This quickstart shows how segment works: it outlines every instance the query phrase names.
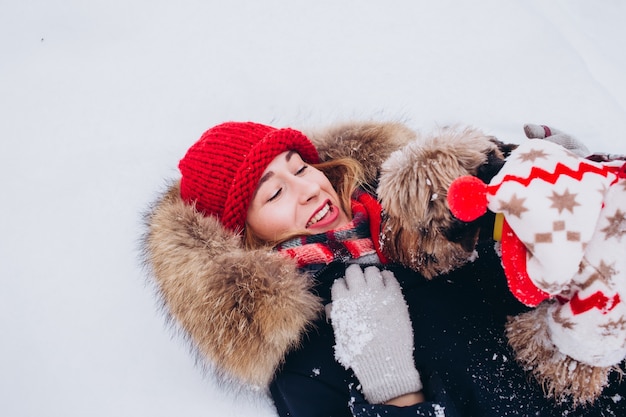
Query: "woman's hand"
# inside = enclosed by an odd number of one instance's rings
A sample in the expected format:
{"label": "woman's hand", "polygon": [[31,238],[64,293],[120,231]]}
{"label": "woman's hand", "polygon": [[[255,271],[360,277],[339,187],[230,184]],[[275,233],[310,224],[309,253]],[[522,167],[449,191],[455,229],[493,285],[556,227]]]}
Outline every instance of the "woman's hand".
{"label": "woman's hand", "polygon": [[411,406],[425,401],[425,397],[421,391],[419,392],[406,394],[389,400],[383,403],[387,405],[392,405],[396,406],[401,407]]}
{"label": "woman's hand", "polygon": [[381,271],[375,267],[369,267],[362,271],[360,265],[351,265],[346,270],[345,278],[339,279],[333,284],[330,317],[336,339],[335,358],[346,368],[351,368],[360,382],[365,399],[372,404],[397,402],[409,405],[410,401],[417,401],[415,394],[420,392],[422,388],[419,374],[414,365],[413,352],[413,332],[406,303],[399,284],[391,271]]}
{"label": "woman's hand", "polygon": [[554,128],[543,125],[529,124],[524,124],[524,132],[529,139],[543,139],[560,145],[577,155],[583,158],[591,154],[590,152],[584,143],[572,136]]}

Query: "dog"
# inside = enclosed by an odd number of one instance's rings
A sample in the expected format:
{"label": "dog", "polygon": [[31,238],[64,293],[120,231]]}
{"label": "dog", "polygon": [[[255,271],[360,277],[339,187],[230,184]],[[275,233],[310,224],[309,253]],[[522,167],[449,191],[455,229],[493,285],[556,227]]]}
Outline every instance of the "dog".
{"label": "dog", "polygon": [[[383,249],[389,258],[403,263],[430,279],[460,267],[473,259],[477,240],[498,234],[497,219],[502,226],[502,241],[497,243],[509,287],[514,297],[533,309],[510,318],[506,326],[506,335],[519,363],[529,370],[543,388],[546,395],[559,402],[570,401],[574,407],[594,402],[607,384],[610,372],[621,372],[620,364],[626,356],[626,179],[626,163],[622,160],[596,162],[598,158],[584,158],[559,145],[566,136],[560,133],[551,142],[550,129],[545,128],[547,140],[531,140],[519,145],[508,145],[473,128],[446,128],[427,137],[419,137],[400,151],[392,153],[382,166],[378,195],[385,212],[385,227],[383,231]],[[527,127],[526,136],[533,137],[534,133]]]}
{"label": "dog", "polygon": [[473,175],[487,182],[500,170],[509,154],[518,145],[505,143],[474,128],[445,127],[430,136],[420,136],[400,150],[395,152],[382,164],[377,193],[385,212],[385,229],[383,233],[383,248],[387,256],[419,272],[429,279],[456,269],[472,259],[475,246],[482,233],[487,233],[492,219],[486,216],[474,222],[462,222],[451,214],[446,201],[447,191],[453,180],[464,175]]}

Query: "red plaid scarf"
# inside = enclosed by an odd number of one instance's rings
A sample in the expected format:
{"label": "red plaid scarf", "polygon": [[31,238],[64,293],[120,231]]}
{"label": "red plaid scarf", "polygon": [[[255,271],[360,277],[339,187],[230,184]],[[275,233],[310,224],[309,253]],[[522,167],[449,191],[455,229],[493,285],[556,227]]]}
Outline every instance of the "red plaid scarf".
{"label": "red plaid scarf", "polygon": [[[276,246],[277,251],[297,260],[299,268],[317,264],[328,264],[336,260],[347,261],[376,253],[383,264],[387,261],[380,252],[379,239],[381,216],[381,208],[376,199],[364,192],[358,192],[351,204],[353,218],[351,222],[345,226],[338,229],[319,234],[299,236],[284,242]],[[376,235],[376,239],[371,238]]]}

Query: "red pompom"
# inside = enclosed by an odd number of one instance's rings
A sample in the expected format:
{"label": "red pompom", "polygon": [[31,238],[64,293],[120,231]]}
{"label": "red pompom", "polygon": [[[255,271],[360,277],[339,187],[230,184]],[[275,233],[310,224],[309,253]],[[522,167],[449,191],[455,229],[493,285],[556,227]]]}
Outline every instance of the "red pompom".
{"label": "red pompom", "polygon": [[487,189],[487,185],[477,177],[471,176],[464,176],[453,181],[448,191],[447,199],[449,207],[453,215],[461,221],[470,222],[485,214],[487,210],[487,199],[486,195]]}

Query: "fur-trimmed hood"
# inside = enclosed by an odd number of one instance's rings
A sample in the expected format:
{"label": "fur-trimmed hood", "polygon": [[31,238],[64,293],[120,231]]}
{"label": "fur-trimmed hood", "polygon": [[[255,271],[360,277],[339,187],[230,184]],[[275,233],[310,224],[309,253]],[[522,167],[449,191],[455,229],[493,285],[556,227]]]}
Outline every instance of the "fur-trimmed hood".
{"label": "fur-trimmed hood", "polygon": [[[191,206],[181,200],[178,181],[174,181],[167,191],[159,197],[145,216],[146,229],[142,242],[144,261],[169,318],[182,330],[203,363],[212,368],[225,379],[266,388],[287,352],[297,346],[302,335],[323,310],[322,301],[312,292],[313,278],[297,269],[294,261],[268,250],[245,250],[239,237],[228,231],[214,218],[201,215]],[[348,156],[356,159],[364,165],[368,182],[374,187],[382,162],[392,153],[416,137],[412,131],[400,123],[350,123],[306,134],[317,147],[321,160]]]}

